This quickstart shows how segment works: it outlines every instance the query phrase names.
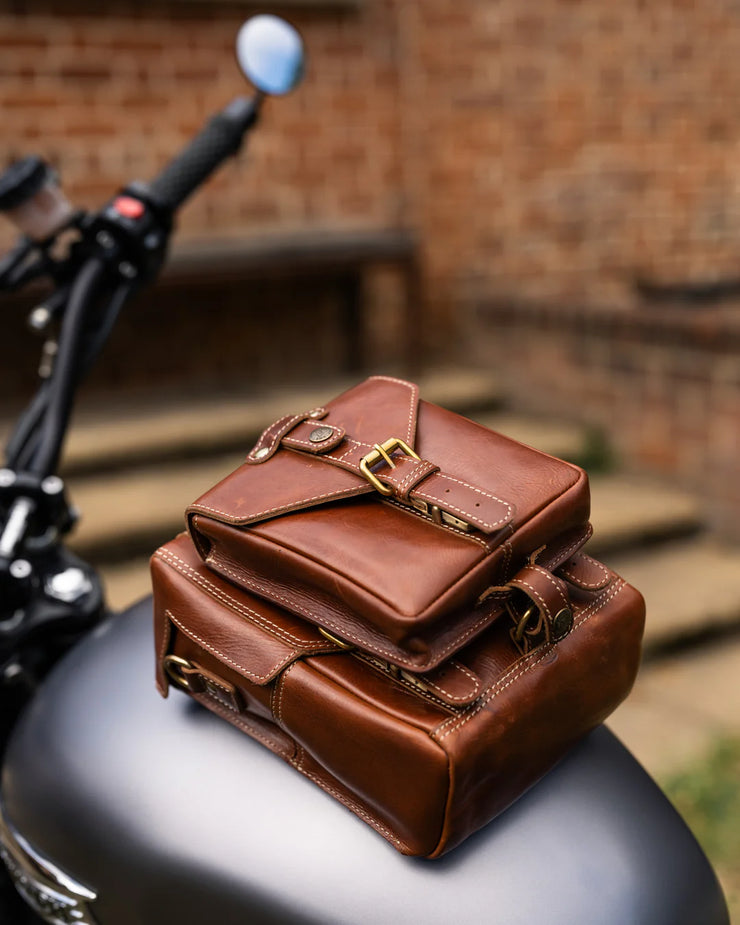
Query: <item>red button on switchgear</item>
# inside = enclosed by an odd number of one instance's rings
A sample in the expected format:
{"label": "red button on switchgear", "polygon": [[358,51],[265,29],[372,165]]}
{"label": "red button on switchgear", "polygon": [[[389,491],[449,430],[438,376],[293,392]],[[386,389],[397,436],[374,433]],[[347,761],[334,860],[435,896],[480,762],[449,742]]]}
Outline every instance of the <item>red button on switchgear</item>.
{"label": "red button on switchgear", "polygon": [[124,196],[119,196],[114,200],[113,205],[114,209],[122,216],[133,219],[137,219],[141,217],[145,210],[145,206],[142,202],[132,197]]}

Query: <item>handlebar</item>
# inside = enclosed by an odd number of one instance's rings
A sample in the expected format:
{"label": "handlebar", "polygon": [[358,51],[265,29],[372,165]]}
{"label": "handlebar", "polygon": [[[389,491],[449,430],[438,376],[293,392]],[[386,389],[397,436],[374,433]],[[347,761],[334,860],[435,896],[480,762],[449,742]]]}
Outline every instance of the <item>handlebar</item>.
{"label": "handlebar", "polygon": [[262,96],[258,94],[253,98],[238,97],[222,111],[212,117],[201,131],[178,156],[173,159],[150,185],[149,190],[156,201],[171,213],[177,210],[183,203],[214,171],[220,164],[239,150],[246,132],[256,121]]}

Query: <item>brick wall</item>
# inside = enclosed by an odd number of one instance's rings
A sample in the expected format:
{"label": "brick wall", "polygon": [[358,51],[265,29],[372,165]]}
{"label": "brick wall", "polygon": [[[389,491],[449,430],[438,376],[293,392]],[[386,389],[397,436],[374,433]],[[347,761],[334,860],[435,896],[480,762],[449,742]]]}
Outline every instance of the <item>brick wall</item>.
{"label": "brick wall", "polygon": [[[128,179],[153,177],[214,112],[235,96],[249,92],[233,57],[234,38],[249,4],[135,3],[84,4],[73,0],[63,3],[16,3],[17,13],[0,12],[0,114],[3,122],[0,162],[35,149],[59,167],[65,185],[74,202],[95,207]],[[188,204],[182,214],[181,232],[188,236],[253,233],[257,230],[310,225],[395,225],[399,220],[397,81],[391,5],[369,3],[359,15],[340,10],[296,12],[290,17],[302,31],[312,59],[302,91],[269,104],[247,151],[213,178],[207,189]],[[3,244],[11,239],[3,229]]]}
{"label": "brick wall", "polygon": [[[247,152],[223,170],[182,212],[181,233],[192,238],[323,227],[411,227],[419,231],[424,275],[425,338],[430,354],[458,355],[461,347],[460,307],[510,299],[536,305],[565,320],[575,304],[595,309],[637,313],[636,276],[657,280],[710,280],[740,274],[740,6],[731,0],[470,0],[368,0],[343,7],[294,1],[286,11],[304,34],[309,53],[308,79],[295,95],[271,102]],[[250,3],[118,2],[12,0],[0,9],[0,163],[35,149],[57,164],[74,201],[92,207],[128,178],[153,176],[212,112],[244,89],[232,57],[233,36]],[[640,395],[624,413],[620,450],[632,459],[697,484],[720,455],[731,471],[739,413],[734,396],[719,399],[738,350],[718,342],[724,361],[716,366],[714,352],[691,355],[691,329],[669,314],[685,341],[641,346],[637,360],[614,354],[611,328],[588,343],[592,367],[585,379],[575,348],[562,349],[573,365],[561,373],[603,397],[599,417],[619,419],[620,395]],[[545,371],[527,382],[529,401],[547,406],[555,394],[580,407],[567,389],[552,389]],[[534,310],[527,315],[534,336],[543,320]],[[675,415],[676,403],[695,412]],[[524,328],[513,350],[529,339]],[[547,337],[557,343],[556,320]],[[640,425],[628,426],[636,407]]]}
{"label": "brick wall", "polygon": [[[431,319],[444,325],[433,341],[445,341],[456,299],[474,293],[630,303],[634,276],[713,278],[736,270],[740,242],[740,7],[728,1],[632,0],[428,0],[421,4],[390,0],[367,0],[342,8],[305,3],[287,8],[304,35],[310,56],[307,82],[294,96],[272,103],[248,153],[224,170],[182,213],[184,235],[257,234],[262,229],[350,225],[368,227],[408,225],[421,229]],[[0,163],[34,148],[55,161],[75,202],[93,206],[129,177],[151,177],[214,110],[244,88],[232,57],[233,36],[251,4],[29,2],[16,0],[0,11]]]}
{"label": "brick wall", "polygon": [[703,497],[707,520],[717,532],[740,542],[740,315],[736,306],[693,311],[687,307],[595,310],[587,306],[556,307],[540,303],[503,301],[478,304],[469,321],[468,351],[475,360],[495,368],[514,405],[583,422],[607,437],[619,463],[635,470],[652,472]]}

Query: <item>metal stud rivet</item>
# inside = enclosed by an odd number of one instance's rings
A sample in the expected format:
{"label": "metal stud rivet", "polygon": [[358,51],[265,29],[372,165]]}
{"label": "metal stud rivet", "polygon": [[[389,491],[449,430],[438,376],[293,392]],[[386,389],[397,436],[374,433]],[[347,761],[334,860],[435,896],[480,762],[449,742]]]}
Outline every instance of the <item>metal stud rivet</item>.
{"label": "metal stud rivet", "polygon": [[269,454],[269,448],[263,447],[258,450],[253,454],[255,459],[261,459]]}
{"label": "metal stud rivet", "polygon": [[313,443],[319,443],[324,441],[333,435],[333,429],[327,426],[323,426],[313,430],[309,436],[309,440]]}
{"label": "metal stud rivet", "polygon": [[573,613],[571,609],[567,608],[562,608],[555,616],[552,622],[551,634],[554,641],[558,641],[568,635],[573,626]]}

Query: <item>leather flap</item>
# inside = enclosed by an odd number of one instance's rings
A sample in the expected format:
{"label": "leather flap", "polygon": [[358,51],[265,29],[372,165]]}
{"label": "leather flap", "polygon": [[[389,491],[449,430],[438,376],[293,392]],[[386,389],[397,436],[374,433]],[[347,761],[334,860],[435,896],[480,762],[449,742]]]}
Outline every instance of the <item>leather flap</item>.
{"label": "leather flap", "polygon": [[152,560],[156,596],[155,605],[171,625],[171,631],[182,633],[226,665],[257,685],[266,685],[295,660],[303,655],[339,651],[340,647],[324,637],[315,627],[263,601],[234,588],[205,568],[187,536],[181,535],[158,550]]}
{"label": "leather flap", "polygon": [[[234,525],[247,525],[290,512],[345,498],[375,492],[367,480],[352,470],[329,464],[319,456],[305,455],[316,452],[316,446],[298,446],[293,447],[300,452],[277,452],[260,465],[251,453],[246,463],[207,492],[188,508],[188,516],[202,512]],[[416,426],[419,400],[418,387],[414,384],[388,377],[377,376],[366,380],[328,403],[314,427],[337,429],[349,435],[340,448],[349,450],[360,444],[371,446],[398,435],[413,449],[416,439]],[[296,416],[294,426],[302,421],[304,416]]]}
{"label": "leather flap", "polygon": [[[447,424],[442,422],[441,451],[435,458],[415,459],[403,449],[403,444],[413,453],[425,435],[417,433],[420,405],[417,385],[381,375],[368,379],[320,409],[284,418],[266,430],[241,467],[188,507],[188,517],[200,513],[237,526],[257,523],[284,514],[368,493],[376,496],[379,481],[383,494],[454,527],[473,528],[493,535],[510,522],[516,512],[510,499],[497,492],[496,480],[489,479],[490,467],[474,465],[472,478],[463,463],[469,431],[489,432],[454,414],[456,431],[447,435]],[[390,440],[399,451],[392,458],[378,454],[374,465],[375,485],[360,470],[360,464],[367,454]],[[434,427],[437,419],[426,415],[427,427]]]}

